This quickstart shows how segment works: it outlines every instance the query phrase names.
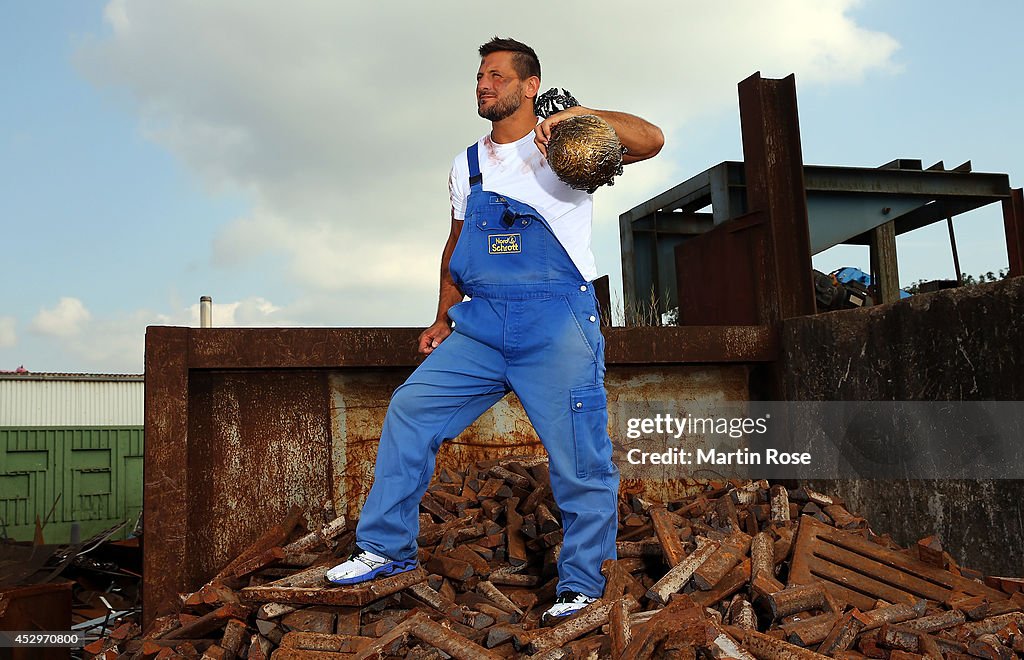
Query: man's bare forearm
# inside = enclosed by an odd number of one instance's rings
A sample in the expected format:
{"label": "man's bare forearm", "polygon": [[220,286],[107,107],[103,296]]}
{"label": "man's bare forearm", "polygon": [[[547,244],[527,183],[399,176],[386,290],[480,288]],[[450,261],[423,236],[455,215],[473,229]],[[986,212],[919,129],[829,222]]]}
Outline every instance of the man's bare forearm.
{"label": "man's bare forearm", "polygon": [[442,273],[440,288],[438,309],[435,321],[449,321],[447,313],[450,308],[463,300],[464,296],[452,280],[446,269]]}
{"label": "man's bare forearm", "polygon": [[617,134],[619,140],[626,149],[622,162],[626,164],[648,159],[659,153],[664,144],[664,135],[659,127],[641,118],[624,112],[593,109],[581,106],[573,106],[550,116],[538,124],[535,130],[535,143],[542,154],[547,155],[546,147],[549,141],[552,127],[561,121],[570,117],[588,114],[597,116],[607,122]]}
{"label": "man's bare forearm", "polygon": [[593,114],[608,122],[616,132],[620,141],[627,149],[623,162],[628,163],[647,159],[657,155],[665,143],[662,131],[656,126],[639,117],[624,112],[601,110],[587,109],[587,114]]}
{"label": "man's bare forearm", "polygon": [[438,310],[435,322],[448,321],[447,312],[453,306],[462,301],[464,296],[452,279],[449,268],[449,263],[461,230],[462,222],[453,219],[451,233],[443,251],[441,263]]}

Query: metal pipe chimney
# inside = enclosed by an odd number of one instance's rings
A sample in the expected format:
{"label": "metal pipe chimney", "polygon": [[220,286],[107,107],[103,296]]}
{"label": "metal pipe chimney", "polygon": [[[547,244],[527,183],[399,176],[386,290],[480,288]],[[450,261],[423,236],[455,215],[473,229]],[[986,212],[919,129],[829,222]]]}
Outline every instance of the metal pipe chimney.
{"label": "metal pipe chimney", "polygon": [[208,328],[212,327],[212,298],[209,296],[202,296],[200,300],[200,328]]}

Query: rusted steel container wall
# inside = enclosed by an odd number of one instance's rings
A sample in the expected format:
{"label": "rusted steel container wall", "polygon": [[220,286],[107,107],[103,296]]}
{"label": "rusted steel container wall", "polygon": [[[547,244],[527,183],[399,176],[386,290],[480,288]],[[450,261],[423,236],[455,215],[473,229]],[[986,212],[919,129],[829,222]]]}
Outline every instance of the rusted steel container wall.
{"label": "rusted steel container wall", "polygon": [[[225,565],[268,527],[279,521],[293,503],[309,513],[331,510],[356,519],[372,483],[377,444],[390,395],[409,373],[399,369],[324,370],[204,371],[191,375],[189,388],[188,471],[188,550],[190,579],[197,586]],[[668,366],[660,367],[613,367],[605,378],[613,410],[610,427],[621,427],[626,422],[615,418],[616,402],[692,403],[697,402],[744,401],[747,397],[747,369],[742,366]],[[511,393],[457,437],[442,444],[437,464],[461,471],[476,462],[507,455],[542,454],[544,450],[516,396]],[[627,446],[616,438],[616,461],[620,465],[624,490],[663,500],[681,497],[700,487],[700,483],[678,478],[678,470],[668,470],[662,479],[641,480],[635,468],[623,459]]]}
{"label": "rusted steel container wall", "polygon": [[[144,581],[144,624],[178,607],[178,594],[198,588],[270,526],[280,521],[292,505],[301,506],[313,524],[334,512],[356,518],[371,483],[377,443],[390,396],[420,360],[415,354],[416,329],[200,329],[153,327],[147,330]],[[761,326],[606,329],[608,366],[606,381],[611,401],[702,402],[746,401],[748,397],[749,364],[770,361],[778,355],[777,333]],[[461,469],[481,459],[543,451],[519,402],[511,394],[440,450],[438,465]],[[663,500],[683,496],[696,486],[671,474],[643,481],[626,465],[622,466],[623,489]]]}
{"label": "rusted steel container wall", "polygon": [[[0,630],[32,632],[66,631],[71,628],[72,598],[72,583],[60,583],[0,588]],[[67,648],[21,647],[0,649],[0,657],[4,660],[65,660],[71,657],[71,649]]]}
{"label": "rusted steel container wall", "polygon": [[[918,295],[890,305],[824,314],[785,321],[782,336],[787,398],[799,400],[991,400],[1018,401],[1024,397],[1024,278],[1012,278],[1001,282]],[[1018,511],[1024,498],[1024,481],[1008,480],[972,481],[875,481],[830,481],[819,486],[846,499],[850,509],[864,515],[878,532],[888,531],[904,546],[931,534],[938,535],[946,550],[964,565],[992,574],[1018,575],[1024,562],[1024,528]]]}

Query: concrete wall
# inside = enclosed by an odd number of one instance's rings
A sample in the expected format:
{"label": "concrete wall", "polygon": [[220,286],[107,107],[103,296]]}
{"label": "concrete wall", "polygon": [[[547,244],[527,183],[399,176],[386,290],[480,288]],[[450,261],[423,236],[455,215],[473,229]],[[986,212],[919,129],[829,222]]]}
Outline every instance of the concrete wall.
{"label": "concrete wall", "polygon": [[[920,295],[890,305],[792,319],[784,323],[782,340],[785,392],[789,400],[1024,400],[1024,277],[990,284]],[[1024,481],[992,480],[988,481],[831,481],[817,486],[845,499],[850,509],[864,515],[878,533],[888,532],[904,546],[933,533],[961,564],[994,575],[1020,575],[1024,560]]]}

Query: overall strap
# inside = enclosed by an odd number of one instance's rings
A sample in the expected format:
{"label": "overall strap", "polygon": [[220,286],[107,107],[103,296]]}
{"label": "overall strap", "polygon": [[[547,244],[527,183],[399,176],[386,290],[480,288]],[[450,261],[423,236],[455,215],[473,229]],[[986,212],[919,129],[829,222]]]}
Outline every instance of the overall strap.
{"label": "overall strap", "polygon": [[467,150],[467,157],[469,169],[469,179],[471,190],[482,190],[482,176],[480,170],[478,156],[478,143],[473,143]]}

